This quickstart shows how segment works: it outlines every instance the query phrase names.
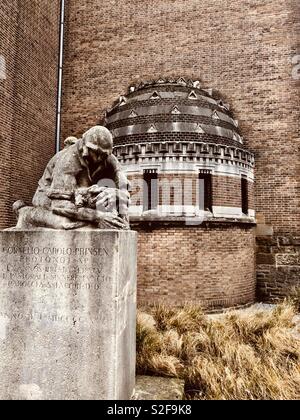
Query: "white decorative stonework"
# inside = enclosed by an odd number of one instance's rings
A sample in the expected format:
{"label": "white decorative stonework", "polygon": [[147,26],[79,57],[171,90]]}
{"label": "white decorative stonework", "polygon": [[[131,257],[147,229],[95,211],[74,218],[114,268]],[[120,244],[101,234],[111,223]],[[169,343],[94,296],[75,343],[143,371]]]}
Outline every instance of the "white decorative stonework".
{"label": "white decorative stonework", "polygon": [[192,174],[190,173],[198,174],[200,170],[204,170],[206,169],[211,171],[213,175],[230,176],[239,178],[243,175],[247,176],[248,181],[254,182],[254,174],[253,169],[248,169],[235,165],[229,163],[220,165],[216,162],[206,162],[202,161],[189,162],[168,160],[162,161],[156,161],[151,162],[144,160],[138,164],[132,163],[123,163],[122,166],[128,175],[142,175],[144,169],[157,169],[158,173],[165,174]]}
{"label": "white decorative stonework", "polygon": [[241,209],[242,208],[235,207],[217,206],[213,206],[213,214],[215,217],[219,217],[223,218],[230,217],[228,218],[236,217],[240,218],[244,216],[243,215]]}

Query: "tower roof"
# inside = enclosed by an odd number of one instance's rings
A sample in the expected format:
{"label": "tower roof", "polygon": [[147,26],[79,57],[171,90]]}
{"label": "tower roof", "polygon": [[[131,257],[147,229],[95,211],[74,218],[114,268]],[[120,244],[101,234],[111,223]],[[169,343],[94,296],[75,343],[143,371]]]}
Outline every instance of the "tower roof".
{"label": "tower roof", "polygon": [[185,79],[181,77],[176,79],[160,79],[147,82],[143,82],[136,86],[131,86],[127,94],[120,97],[111,110],[107,111],[105,125],[113,134],[115,146],[127,144],[159,142],[165,141],[210,143],[243,148],[243,139],[239,131],[237,122],[232,115],[228,105],[214,96],[212,89],[201,88],[200,82]]}

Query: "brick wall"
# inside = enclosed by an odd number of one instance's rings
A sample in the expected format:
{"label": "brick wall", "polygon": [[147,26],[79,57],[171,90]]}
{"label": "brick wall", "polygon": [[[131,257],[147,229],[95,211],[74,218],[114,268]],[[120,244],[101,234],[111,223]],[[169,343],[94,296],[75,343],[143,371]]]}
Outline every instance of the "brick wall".
{"label": "brick wall", "polygon": [[241,179],[237,177],[223,176],[213,176],[213,184],[212,188],[213,190],[213,206],[219,206],[234,207],[241,208]]}
{"label": "brick wall", "polygon": [[196,0],[181,1],[149,0],[146,4],[140,0],[119,2],[109,1],[99,7],[98,0],[77,2],[70,0],[67,24],[64,99],[64,134],[79,134],[101,118],[103,110],[109,107],[119,95],[125,92],[132,81],[150,78],[154,76],[180,74],[202,80],[204,86],[215,88],[232,107],[248,145],[256,154],[256,194],[258,211],[265,215],[267,223],[274,224],[275,232],[288,232],[299,229],[299,195],[297,188],[299,181],[296,154],[299,143],[299,81],[292,78],[293,65],[291,60],[299,51],[299,3],[295,0],[246,0],[233,2],[226,0],[221,3],[216,0],[208,2]]}
{"label": "brick wall", "polygon": [[159,197],[158,202],[159,205],[183,205],[196,206],[197,190],[196,192],[197,185],[197,175],[193,174],[166,174],[160,173],[158,179],[159,185],[159,189],[158,193]]}
{"label": "brick wall", "polygon": [[230,225],[215,227],[171,227],[167,229],[163,227],[150,230],[143,229],[139,230],[138,243],[138,304],[147,304],[151,302],[159,302],[180,304],[186,301],[195,301],[211,308],[226,307],[247,304],[254,301],[255,296],[254,253],[254,240],[253,229]]}
{"label": "brick wall", "polygon": [[[80,5],[71,0],[69,11],[65,73],[64,122],[64,136],[70,133],[78,134],[100,118],[103,110],[110,106],[120,94],[126,91],[132,80],[145,79],[161,74],[171,75],[175,73],[203,79],[204,85],[216,88],[233,107],[235,115],[239,118],[242,132],[252,150],[256,152],[257,162],[257,200],[258,210],[265,214],[268,223],[274,222],[276,230],[295,228],[299,214],[296,193],[296,168],[295,155],[298,139],[299,97],[298,93],[299,81],[293,80],[291,59],[299,50],[298,1],[269,0],[265,1],[257,0],[232,2],[215,0],[208,2],[196,0],[167,2],[163,0],[150,1],[146,3],[139,1],[107,2],[99,8],[96,1],[82,1]],[[278,209],[278,196],[291,214],[291,219]],[[288,179],[291,185],[290,190],[283,190]],[[91,33],[94,39],[90,43]]]}
{"label": "brick wall", "polygon": [[256,207],[255,202],[255,190],[254,186],[255,186],[254,182],[250,181],[248,181],[248,205],[249,209],[251,209],[255,210]]}
{"label": "brick wall", "polygon": [[[256,174],[255,195],[258,217],[265,231],[271,232],[268,252],[272,252],[272,240],[292,236],[294,243],[299,236],[300,224],[299,186],[300,178],[299,162],[300,74],[296,67],[300,50],[300,4],[298,0],[243,0],[233,1],[175,0],[171,1],[161,0],[125,0],[121,2],[109,1],[99,4],[99,0],[84,0],[79,3],[74,0],[69,0],[67,24],[64,93],[63,135],[79,134],[102,118],[104,109],[109,108],[119,95],[124,93],[132,82],[160,76],[184,75],[190,78],[200,79],[205,87],[214,87],[231,106],[235,116],[239,119],[241,132],[244,136],[246,144],[256,155]],[[277,265],[269,265],[271,278],[276,282]],[[292,282],[299,285],[299,265],[292,264],[293,269],[298,273]],[[259,281],[259,288],[264,288],[266,283]],[[258,266],[259,273],[267,268]],[[289,276],[290,271],[286,269],[285,276]]]}
{"label": "brick wall", "polygon": [[291,236],[273,236],[261,236],[257,238],[257,262],[258,298],[262,300],[267,300],[276,301],[285,295],[289,295],[296,285],[299,285],[300,249],[300,237]]}
{"label": "brick wall", "polygon": [[58,44],[59,0],[50,1],[44,0],[25,0],[21,2],[16,0],[2,0],[0,10],[0,55],[5,58],[6,78],[0,81],[0,139],[2,148],[1,152],[0,167],[1,184],[0,189],[0,228],[5,228],[14,224],[14,217],[11,210],[12,203],[18,198],[30,202],[38,181],[47,162],[54,153],[55,148],[54,143],[56,111],[56,89],[58,54]]}
{"label": "brick wall", "polygon": [[[197,174],[168,174],[160,173],[158,177],[159,188],[158,193],[158,205],[168,204],[172,205],[176,204],[181,205],[185,202],[185,205],[193,206],[197,205],[197,198],[199,199],[197,190],[197,186],[199,187]],[[241,178],[237,177],[216,175],[212,177],[212,200],[213,206],[220,206],[241,208],[242,203],[241,192]],[[130,175],[129,179],[132,185],[131,198],[135,206],[138,201],[142,204],[143,198],[143,175]],[[254,209],[254,187],[253,182],[248,182],[248,205],[249,209]],[[173,202],[169,202],[172,194]]]}

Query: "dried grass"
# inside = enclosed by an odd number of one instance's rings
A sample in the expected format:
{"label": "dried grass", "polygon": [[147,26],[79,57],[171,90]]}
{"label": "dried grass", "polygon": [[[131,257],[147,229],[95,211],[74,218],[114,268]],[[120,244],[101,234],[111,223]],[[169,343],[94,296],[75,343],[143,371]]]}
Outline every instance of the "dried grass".
{"label": "dried grass", "polygon": [[185,382],[186,399],[213,400],[217,399],[234,400],[295,400],[300,398],[300,342],[290,332],[296,311],[295,305],[285,302],[268,311],[255,312],[247,311],[237,311],[216,317],[205,316],[199,306],[187,306],[177,309],[160,305],[149,309],[147,315],[139,312],[137,326],[137,369],[140,374],[147,374],[183,378]]}

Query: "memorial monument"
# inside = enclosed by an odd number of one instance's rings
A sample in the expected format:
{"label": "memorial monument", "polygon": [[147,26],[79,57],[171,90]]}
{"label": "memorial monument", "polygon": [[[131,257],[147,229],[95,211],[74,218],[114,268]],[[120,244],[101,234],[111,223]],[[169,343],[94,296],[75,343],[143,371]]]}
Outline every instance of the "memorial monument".
{"label": "memorial monument", "polygon": [[129,183],[112,151],[113,141],[110,133],[105,127],[97,126],[87,131],[81,139],[67,138],[64,149],[50,160],[40,181],[30,206],[21,201],[14,203],[14,209],[18,216],[16,227],[0,232],[0,277],[1,281],[0,306],[0,399],[129,399],[133,394],[135,382],[136,258],[136,233],[130,230],[128,216],[129,194]]}

